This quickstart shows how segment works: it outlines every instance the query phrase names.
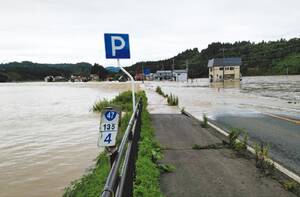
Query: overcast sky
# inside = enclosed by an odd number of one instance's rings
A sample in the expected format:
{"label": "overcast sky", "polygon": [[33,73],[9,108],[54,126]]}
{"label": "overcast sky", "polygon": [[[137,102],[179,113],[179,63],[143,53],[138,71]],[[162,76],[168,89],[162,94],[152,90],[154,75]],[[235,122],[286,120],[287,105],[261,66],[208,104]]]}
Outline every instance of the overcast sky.
{"label": "overcast sky", "polygon": [[36,62],[49,63],[68,62],[72,63],[85,61],[92,63],[98,63],[106,66],[115,65],[115,61],[105,59],[103,33],[130,33],[131,60],[121,60],[122,65],[127,66],[142,60],[157,60],[171,57],[188,48],[198,47],[200,50],[206,48],[209,43],[218,41],[223,42],[231,42],[243,40],[248,40],[256,42],[263,40],[276,40],[282,38],[300,37],[300,0],[294,0],[199,0],[128,0],[124,1],[102,0],[0,0],[0,62],[19,61],[27,60]]}

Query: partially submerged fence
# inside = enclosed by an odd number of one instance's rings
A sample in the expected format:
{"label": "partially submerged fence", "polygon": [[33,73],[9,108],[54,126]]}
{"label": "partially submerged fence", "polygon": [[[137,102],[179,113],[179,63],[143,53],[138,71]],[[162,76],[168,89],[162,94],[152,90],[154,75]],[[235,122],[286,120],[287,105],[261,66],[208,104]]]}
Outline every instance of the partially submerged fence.
{"label": "partially submerged fence", "polygon": [[114,159],[111,164],[111,169],[106,181],[103,191],[100,196],[103,197],[115,197],[113,196],[122,197],[133,197],[133,186],[135,174],[135,163],[137,158],[138,150],[138,141],[140,137],[141,125],[142,101],[140,98],[134,110],[127,127],[122,139],[121,143],[118,149],[113,158]]}

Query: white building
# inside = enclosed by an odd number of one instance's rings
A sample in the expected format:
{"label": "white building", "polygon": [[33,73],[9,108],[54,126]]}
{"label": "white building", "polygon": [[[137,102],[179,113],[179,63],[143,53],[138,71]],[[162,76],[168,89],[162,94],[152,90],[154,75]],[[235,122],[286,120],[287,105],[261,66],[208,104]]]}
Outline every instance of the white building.
{"label": "white building", "polygon": [[158,70],[154,75],[154,79],[159,80],[166,80],[183,81],[187,81],[188,76],[187,74],[187,70],[185,69],[181,69],[183,70]]}
{"label": "white building", "polygon": [[230,80],[240,80],[241,78],[240,70],[241,62],[242,64],[241,58],[235,58],[237,57],[233,58],[218,58],[212,59],[208,61],[209,75],[210,82],[214,82]]}
{"label": "white building", "polygon": [[155,78],[159,80],[172,80],[172,77],[173,75],[171,70],[158,70],[156,73],[156,74]]}
{"label": "white building", "polygon": [[185,69],[181,69],[183,70],[174,70],[173,72],[173,76],[175,79],[175,81],[187,81],[188,77],[187,70]]}

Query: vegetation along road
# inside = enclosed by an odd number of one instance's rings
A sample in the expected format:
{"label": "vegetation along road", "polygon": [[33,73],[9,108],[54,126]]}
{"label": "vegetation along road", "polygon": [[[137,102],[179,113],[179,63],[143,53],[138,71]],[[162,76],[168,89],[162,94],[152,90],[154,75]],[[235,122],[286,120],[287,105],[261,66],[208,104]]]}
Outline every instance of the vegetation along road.
{"label": "vegetation along road", "polygon": [[298,174],[300,173],[300,124],[295,121],[289,121],[276,117],[260,114],[256,114],[258,115],[250,117],[234,116],[230,115],[222,116],[218,117],[215,122],[217,125],[226,129],[230,129],[231,127],[242,128],[249,133],[250,141],[253,141],[261,143],[269,144],[270,148],[270,154],[272,158]]}

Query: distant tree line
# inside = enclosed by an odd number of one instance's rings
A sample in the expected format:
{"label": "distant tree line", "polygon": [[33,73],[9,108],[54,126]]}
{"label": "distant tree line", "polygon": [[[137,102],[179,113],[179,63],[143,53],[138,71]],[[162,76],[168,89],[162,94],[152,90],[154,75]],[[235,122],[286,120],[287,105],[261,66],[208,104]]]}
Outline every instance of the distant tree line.
{"label": "distant tree line", "polygon": [[35,63],[27,61],[21,62],[13,62],[5,64],[0,64],[0,82],[13,81],[39,81],[45,79],[43,78],[50,75],[55,76],[62,76],[68,78],[72,75],[89,76],[91,71],[92,65],[84,62],[80,63],[72,64],[45,64]]}
{"label": "distant tree line", "polygon": [[263,41],[259,43],[255,43],[248,41],[243,41],[232,43],[226,43],[216,42],[212,43],[205,49],[203,49],[200,53],[197,48],[187,50],[174,57],[165,60],[155,61],[139,62],[127,68],[127,70],[133,74],[141,71],[142,65],[144,68],[148,68],[153,72],[163,69],[172,69],[173,59],[175,64],[175,69],[185,69],[186,61],[188,61],[189,66],[189,70],[188,74],[190,78],[207,77],[208,73],[207,64],[209,59],[227,57],[242,57],[242,64],[241,71],[243,75],[271,75],[286,74],[288,69],[289,74],[300,74],[300,38],[294,38],[289,40],[282,39],[277,41],[271,41],[267,42]]}
{"label": "distant tree line", "polygon": [[[227,43],[215,42],[208,45],[208,47],[200,52],[197,48],[187,50],[171,58],[158,61],[139,62],[131,66],[126,68],[132,75],[142,72],[142,68],[148,68],[153,73],[159,70],[166,69],[172,69],[173,59],[175,69],[185,69],[187,61],[188,63],[188,74],[190,78],[208,77],[208,73],[207,64],[209,59],[227,57],[242,57],[242,63],[241,71],[243,75],[267,75],[290,74],[300,74],[300,38],[295,38],[288,40],[283,39],[276,41],[272,41],[255,43],[248,41],[241,41],[233,43]],[[73,64],[46,64],[34,63],[27,60],[22,62],[13,62],[5,64],[0,64],[0,82],[13,81],[37,81],[42,80],[47,76],[51,75],[56,76],[63,76],[68,78],[72,75],[88,76],[91,74],[97,74],[100,80],[105,80],[108,78],[114,80],[118,79],[122,75],[122,71],[115,71],[113,67],[109,70],[98,64],[92,65],[84,62]]]}

